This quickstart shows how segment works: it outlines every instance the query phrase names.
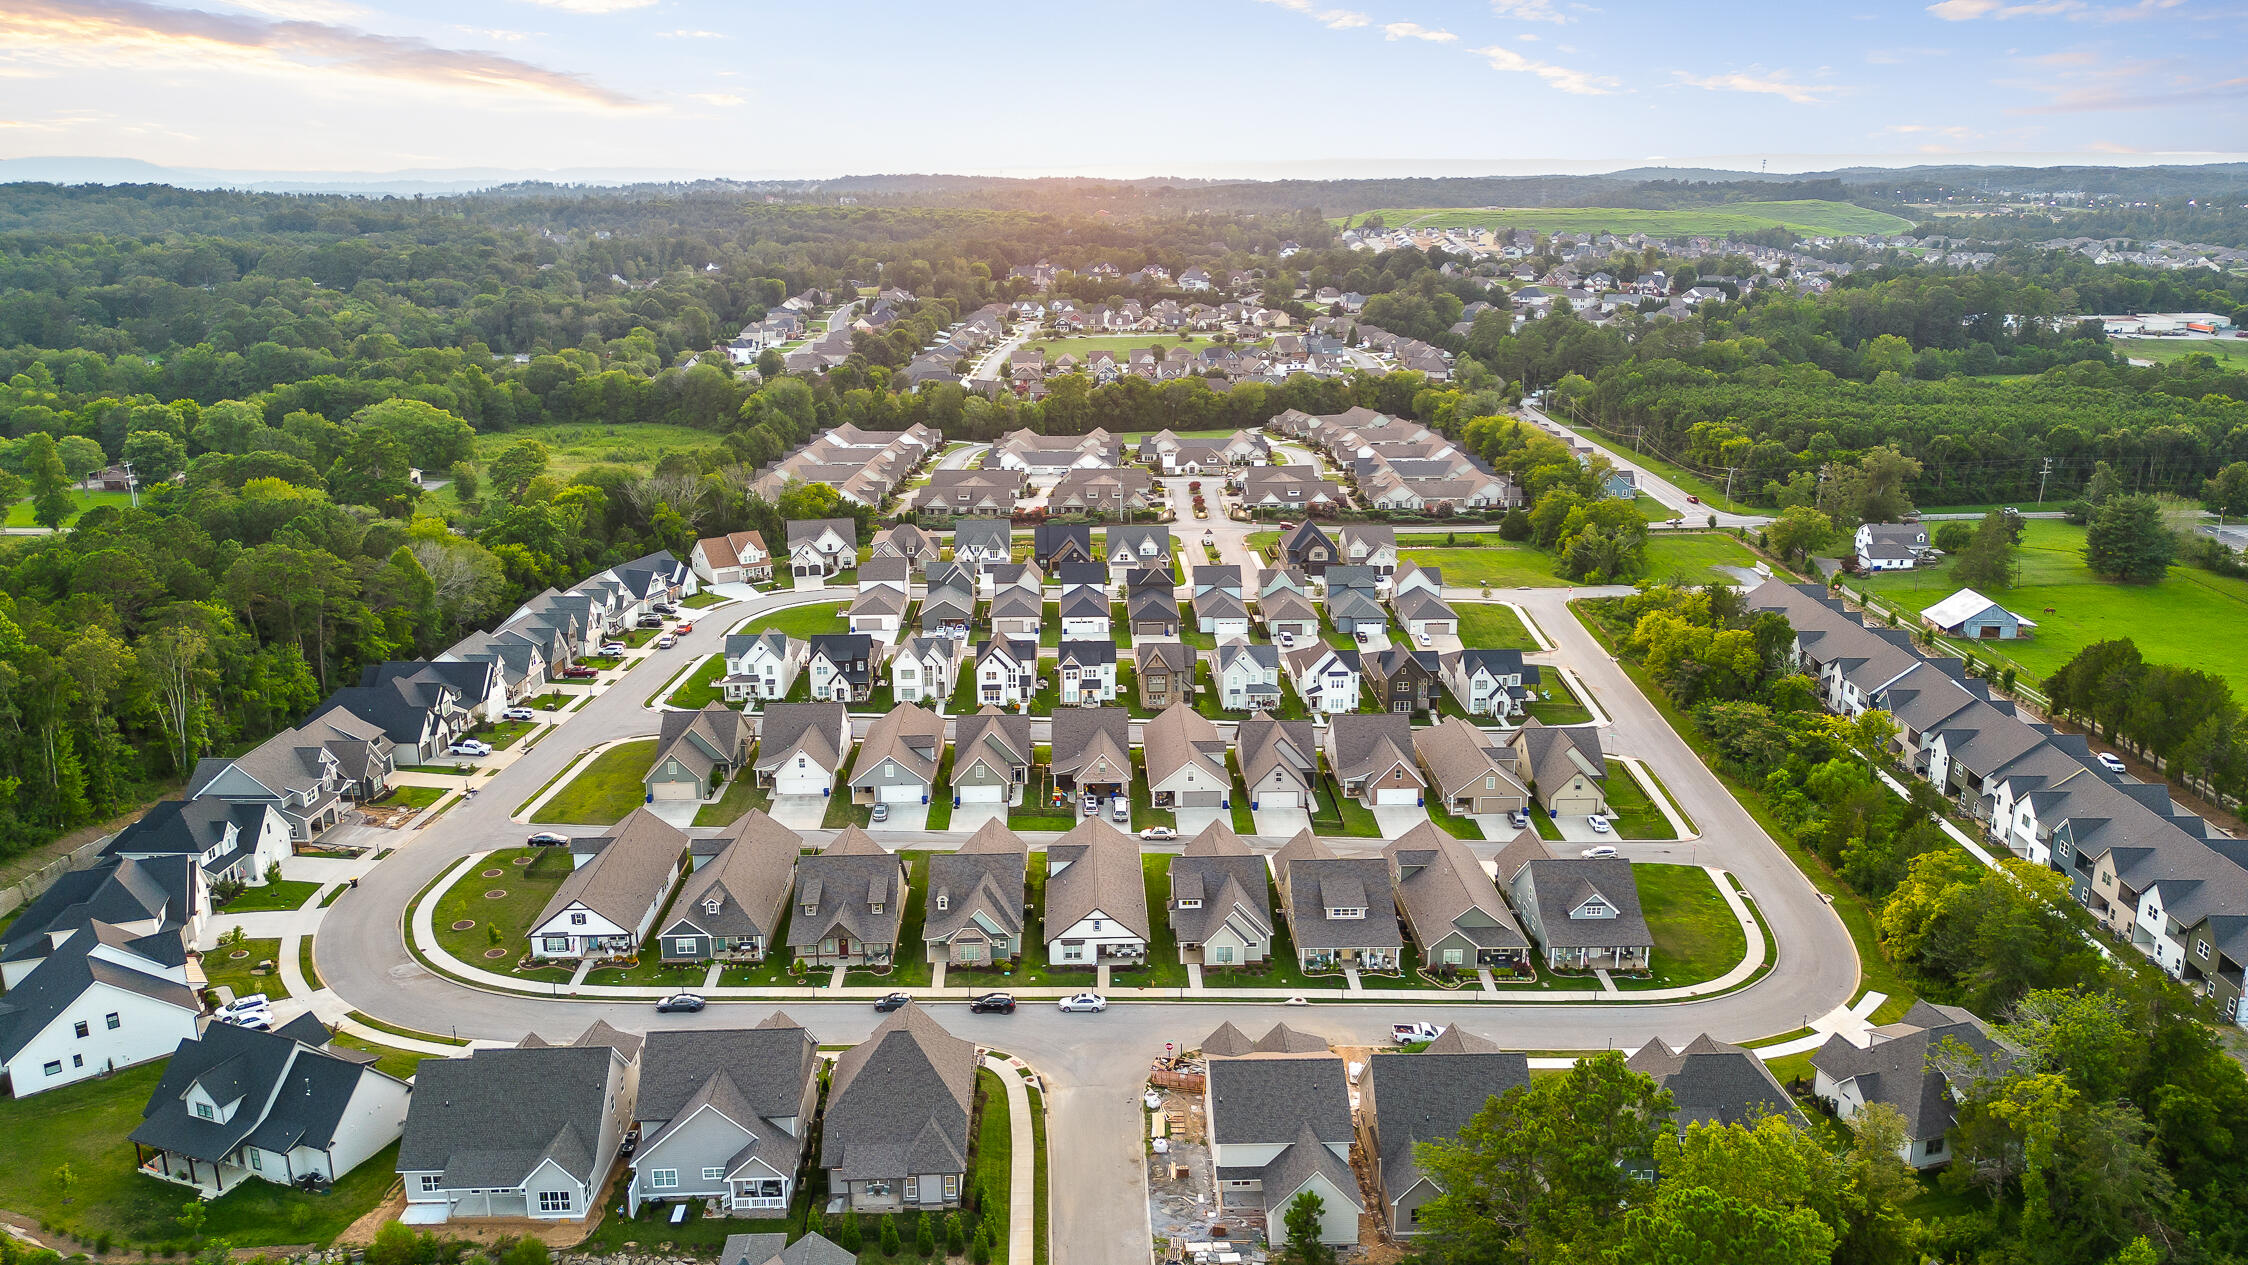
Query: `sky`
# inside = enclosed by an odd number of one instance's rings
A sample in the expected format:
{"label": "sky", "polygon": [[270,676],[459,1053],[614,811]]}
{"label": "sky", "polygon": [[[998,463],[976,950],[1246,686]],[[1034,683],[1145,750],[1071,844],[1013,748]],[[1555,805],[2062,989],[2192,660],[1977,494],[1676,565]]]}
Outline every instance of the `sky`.
{"label": "sky", "polygon": [[710,0],[0,0],[0,157],[93,156],[241,172],[497,171],[784,178],[903,172],[1218,177],[1514,174],[1656,165],[1804,171],[1859,164],[2228,162],[2248,152],[2248,0],[1940,0],[1934,3],[1647,0],[1141,0],[1070,3]]}

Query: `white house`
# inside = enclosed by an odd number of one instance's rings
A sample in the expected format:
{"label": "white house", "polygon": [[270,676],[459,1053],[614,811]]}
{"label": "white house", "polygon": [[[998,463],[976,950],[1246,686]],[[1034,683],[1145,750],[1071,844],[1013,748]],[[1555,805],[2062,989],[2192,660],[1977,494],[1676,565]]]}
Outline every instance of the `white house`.
{"label": "white house", "polygon": [[585,862],[572,871],[532,923],[528,935],[530,957],[545,960],[600,960],[637,955],[679,876],[690,845],[685,834],[646,808],[639,808],[622,820]]}
{"label": "white house", "polygon": [[730,634],[721,648],[726,670],[721,682],[723,697],[730,702],[784,700],[807,663],[809,648],[805,641],[790,637],[777,629],[755,634]]}
{"label": "white house", "polygon": [[850,519],[792,521],[786,524],[787,545],[791,572],[798,579],[823,580],[855,565],[857,556],[857,524]]}
{"label": "white house", "polygon": [[1260,710],[1277,706],[1280,701],[1280,652],[1276,646],[1238,640],[1219,644],[1212,661],[1212,668],[1221,706],[1228,710]]}
{"label": "white house", "polygon": [[835,779],[853,748],[852,728],[845,705],[836,702],[767,704],[762,718],[759,743],[752,761],[759,784],[770,788],[776,796],[823,796],[831,793]]}
{"label": "white house", "polygon": [[1067,641],[1083,641],[1106,640],[1111,636],[1111,604],[1105,590],[1084,586],[1066,591],[1061,598],[1058,609],[1061,639]]}
{"label": "white house", "polygon": [[1202,1043],[1208,1059],[1204,1112],[1219,1208],[1252,1208],[1263,1212],[1269,1238],[1276,1246],[1286,1241],[1286,1211],[1295,1198],[1308,1189],[1322,1202],[1319,1241],[1332,1244],[1356,1244],[1364,1203],[1348,1157],[1354,1134],[1345,1065],[1317,1038],[1279,1026],[1254,1044],[1229,1023]]}
{"label": "white house", "polygon": [[1444,656],[1440,662],[1440,677],[1446,691],[1468,714],[1504,720],[1522,713],[1529,697],[1529,687],[1540,681],[1541,667],[1524,662],[1520,649],[1470,649]]}
{"label": "white house", "polygon": [[1282,661],[1291,683],[1309,710],[1330,715],[1358,711],[1361,676],[1357,652],[1315,643],[1282,654]]}
{"label": "white house", "polygon": [[1049,847],[1047,854],[1048,874],[1042,933],[1047,942],[1048,961],[1052,966],[1094,968],[1104,962],[1144,963],[1151,931],[1138,843],[1096,818],[1088,818]]}
{"label": "white house", "polygon": [[911,636],[902,642],[889,664],[893,698],[900,703],[938,704],[950,696],[956,682],[964,651],[965,642],[948,636]]}
{"label": "white house", "polygon": [[978,644],[975,663],[976,701],[981,706],[1022,707],[1035,692],[1038,668],[1038,643],[1033,639],[995,638]]}
{"label": "white house", "polygon": [[1883,523],[1865,523],[1858,527],[1855,538],[1855,554],[1861,571],[1912,570],[1931,550],[1928,533],[1920,523],[1887,524]]}
{"label": "white house", "polygon": [[1065,641],[1058,646],[1059,701],[1062,706],[1088,706],[1115,701],[1117,692],[1117,650],[1113,641]]}
{"label": "white house", "polygon": [[187,954],[177,929],[138,934],[101,921],[88,921],[68,932],[7,994],[8,1009],[0,1015],[0,1065],[12,1093],[19,1098],[165,1056],[197,1033],[203,1005],[188,982]]}

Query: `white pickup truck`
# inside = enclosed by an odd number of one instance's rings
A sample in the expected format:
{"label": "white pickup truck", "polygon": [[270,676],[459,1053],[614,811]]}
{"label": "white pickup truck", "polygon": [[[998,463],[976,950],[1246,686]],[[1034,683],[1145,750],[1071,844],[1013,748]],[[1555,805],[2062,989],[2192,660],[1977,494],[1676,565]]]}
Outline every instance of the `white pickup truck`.
{"label": "white pickup truck", "polygon": [[1433,1041],[1442,1033],[1442,1027],[1423,1021],[1392,1024],[1391,1035],[1392,1044],[1407,1045]]}

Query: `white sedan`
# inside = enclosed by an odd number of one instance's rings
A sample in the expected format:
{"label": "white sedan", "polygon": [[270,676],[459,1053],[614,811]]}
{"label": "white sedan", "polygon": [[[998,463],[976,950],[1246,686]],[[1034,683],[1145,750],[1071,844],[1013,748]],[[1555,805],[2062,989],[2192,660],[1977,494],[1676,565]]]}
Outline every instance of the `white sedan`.
{"label": "white sedan", "polygon": [[1107,1003],[1104,997],[1092,992],[1085,992],[1061,999],[1058,1003],[1059,1010],[1066,1013],[1096,1013],[1105,1011]]}
{"label": "white sedan", "polygon": [[1595,833],[1602,834],[1610,833],[1610,821],[1604,816],[1599,814],[1592,814],[1587,817],[1588,824]]}
{"label": "white sedan", "polygon": [[1153,841],[1164,841],[1175,840],[1179,837],[1175,828],[1162,826],[1151,826],[1140,831],[1139,836],[1142,840]]}

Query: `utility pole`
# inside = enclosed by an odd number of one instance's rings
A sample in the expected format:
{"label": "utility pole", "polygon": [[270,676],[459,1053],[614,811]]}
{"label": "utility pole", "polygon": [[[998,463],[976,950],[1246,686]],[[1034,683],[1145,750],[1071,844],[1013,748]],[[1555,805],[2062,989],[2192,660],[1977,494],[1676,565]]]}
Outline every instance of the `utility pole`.
{"label": "utility pole", "polygon": [[1727,478],[1725,486],[1724,499],[1725,503],[1729,506],[1732,502],[1730,491],[1733,478],[1737,468],[1727,467]]}
{"label": "utility pole", "polygon": [[2043,465],[2041,471],[2040,488],[2038,503],[2041,507],[2045,494],[2047,481],[2052,467],[2052,460],[2049,456],[2043,459]]}
{"label": "utility pole", "polygon": [[131,504],[134,508],[138,509],[137,490],[137,479],[129,462],[120,460],[120,466],[126,473]]}

